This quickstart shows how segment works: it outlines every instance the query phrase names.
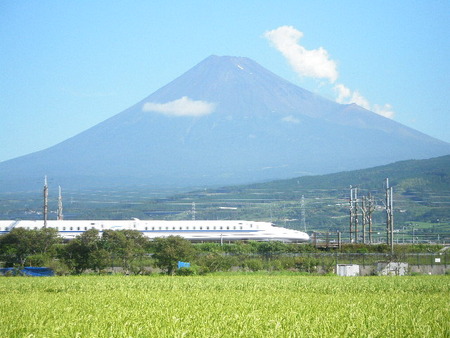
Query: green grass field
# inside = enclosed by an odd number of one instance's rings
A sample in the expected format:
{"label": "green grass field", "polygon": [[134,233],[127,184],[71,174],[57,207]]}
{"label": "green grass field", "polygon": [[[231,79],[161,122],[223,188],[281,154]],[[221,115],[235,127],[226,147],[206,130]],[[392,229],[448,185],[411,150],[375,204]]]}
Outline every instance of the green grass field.
{"label": "green grass field", "polygon": [[190,277],[140,276],[98,276],[31,278],[22,277],[0,278],[0,337],[246,337],[342,337],[346,336],[375,337],[450,337],[450,276],[372,277],[337,277],[331,276],[269,275],[256,274]]}

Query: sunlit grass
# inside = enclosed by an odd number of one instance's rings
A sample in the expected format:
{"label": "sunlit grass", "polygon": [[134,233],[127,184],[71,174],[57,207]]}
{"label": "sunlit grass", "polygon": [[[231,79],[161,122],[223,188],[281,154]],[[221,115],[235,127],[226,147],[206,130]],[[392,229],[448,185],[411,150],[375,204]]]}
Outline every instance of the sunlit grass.
{"label": "sunlit grass", "polygon": [[450,335],[450,278],[446,276],[390,277],[349,277],[243,275],[237,276],[168,277],[96,276],[40,278],[0,278],[0,337],[7,337],[140,337],[237,337],[324,337],[352,336],[377,337],[445,337]]}

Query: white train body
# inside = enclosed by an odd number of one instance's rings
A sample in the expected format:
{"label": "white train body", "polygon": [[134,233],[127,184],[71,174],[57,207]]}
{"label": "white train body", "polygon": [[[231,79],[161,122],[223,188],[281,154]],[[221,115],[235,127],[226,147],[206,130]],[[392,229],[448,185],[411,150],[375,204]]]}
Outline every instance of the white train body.
{"label": "white train body", "polygon": [[[56,229],[63,238],[68,239],[72,239],[90,229],[96,229],[101,232],[105,230],[122,230],[126,229],[139,231],[151,240],[158,237],[180,236],[188,240],[197,242],[202,241],[235,241],[240,240],[273,241],[292,242],[296,243],[309,241],[309,236],[305,232],[274,226],[269,222],[260,222],[236,220],[186,220],[176,221],[154,220],[145,220],[134,219],[130,220],[47,220],[47,227]],[[5,221],[3,219],[0,223],[0,234],[5,234],[15,228],[36,229],[41,229],[44,225],[44,220],[33,220]]]}

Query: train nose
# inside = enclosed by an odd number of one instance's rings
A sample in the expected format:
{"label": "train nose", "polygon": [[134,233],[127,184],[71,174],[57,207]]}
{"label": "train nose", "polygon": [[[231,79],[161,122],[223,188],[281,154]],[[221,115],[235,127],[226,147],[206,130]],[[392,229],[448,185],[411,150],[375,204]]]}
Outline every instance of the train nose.
{"label": "train nose", "polygon": [[307,233],[299,231],[296,231],[296,235],[299,237],[297,238],[303,241],[308,241],[310,240],[310,236]]}

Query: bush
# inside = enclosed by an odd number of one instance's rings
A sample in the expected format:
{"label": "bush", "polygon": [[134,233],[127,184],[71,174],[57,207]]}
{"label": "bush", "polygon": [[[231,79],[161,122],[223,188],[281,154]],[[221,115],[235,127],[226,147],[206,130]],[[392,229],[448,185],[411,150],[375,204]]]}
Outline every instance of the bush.
{"label": "bush", "polygon": [[298,271],[302,272],[315,273],[318,271],[318,267],[320,263],[317,259],[313,258],[305,257],[296,257],[295,261],[295,265],[298,270]]}
{"label": "bush", "polygon": [[248,259],[243,262],[242,267],[247,269],[251,271],[259,271],[264,269],[264,265],[261,259],[254,258],[256,259]]}
{"label": "bush", "polygon": [[235,256],[224,255],[216,253],[212,253],[207,255],[200,257],[196,260],[197,264],[201,265],[205,272],[209,272],[228,271],[234,266],[238,265],[240,260]]}
{"label": "bush", "polygon": [[55,274],[56,275],[60,276],[69,275],[71,272],[70,268],[69,268],[63,261],[59,260],[54,259],[56,260],[52,260],[47,263],[46,266],[47,267],[53,270]]}
{"label": "bush", "polygon": [[205,273],[205,272],[202,268],[202,267],[196,265],[192,265],[189,267],[183,267],[178,269],[175,274],[179,276],[190,276],[201,275]]}

